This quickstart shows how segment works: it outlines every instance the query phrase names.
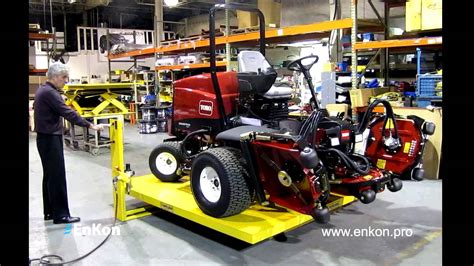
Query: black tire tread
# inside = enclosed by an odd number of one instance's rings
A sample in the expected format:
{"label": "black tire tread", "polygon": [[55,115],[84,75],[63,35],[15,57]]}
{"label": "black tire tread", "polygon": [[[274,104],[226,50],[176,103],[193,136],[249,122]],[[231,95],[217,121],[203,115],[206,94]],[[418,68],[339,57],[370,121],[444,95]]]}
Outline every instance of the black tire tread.
{"label": "black tire tread", "polygon": [[251,200],[252,202],[255,200],[256,194],[255,190],[250,180],[250,176],[247,162],[243,155],[242,151],[236,148],[232,147],[222,147],[232,152],[236,158],[238,158],[240,165],[239,165],[249,188],[249,191],[251,196]]}
{"label": "black tire tread", "polygon": [[[243,175],[243,168],[240,163],[239,159],[235,153],[225,148],[214,148],[201,153],[199,156],[208,156],[215,160],[221,166],[226,176],[227,174],[230,190],[230,194],[229,196],[230,200],[226,210],[223,214],[219,214],[207,213],[210,215],[216,217],[225,217],[235,215],[242,212],[250,206],[251,202],[251,198],[248,185]],[[222,177],[218,177],[221,178],[221,183],[223,182]]]}

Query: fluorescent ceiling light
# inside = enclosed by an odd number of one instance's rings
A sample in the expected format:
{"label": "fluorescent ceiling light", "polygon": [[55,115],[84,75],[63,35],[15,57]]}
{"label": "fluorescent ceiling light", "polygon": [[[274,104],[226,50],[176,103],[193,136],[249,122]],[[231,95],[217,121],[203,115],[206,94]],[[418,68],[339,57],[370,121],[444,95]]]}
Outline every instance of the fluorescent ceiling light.
{"label": "fluorescent ceiling light", "polygon": [[170,7],[174,7],[178,5],[179,1],[180,0],[164,0],[165,5],[169,6]]}

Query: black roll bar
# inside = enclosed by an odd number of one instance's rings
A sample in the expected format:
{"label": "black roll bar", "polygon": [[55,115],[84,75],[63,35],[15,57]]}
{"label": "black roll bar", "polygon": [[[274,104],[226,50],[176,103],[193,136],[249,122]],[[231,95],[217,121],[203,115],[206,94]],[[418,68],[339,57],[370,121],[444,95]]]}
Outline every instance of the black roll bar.
{"label": "black roll bar", "polygon": [[228,124],[227,117],[225,112],[223,100],[222,95],[218,81],[217,76],[216,58],[215,27],[215,11],[219,9],[226,9],[247,11],[256,13],[259,19],[259,25],[260,35],[259,39],[260,53],[265,56],[265,22],[263,13],[259,9],[246,6],[239,5],[233,4],[217,4],[211,8],[209,12],[209,19],[210,47],[210,67],[211,77],[213,85],[216,95],[219,111],[222,117],[221,121],[221,125],[225,130]]}

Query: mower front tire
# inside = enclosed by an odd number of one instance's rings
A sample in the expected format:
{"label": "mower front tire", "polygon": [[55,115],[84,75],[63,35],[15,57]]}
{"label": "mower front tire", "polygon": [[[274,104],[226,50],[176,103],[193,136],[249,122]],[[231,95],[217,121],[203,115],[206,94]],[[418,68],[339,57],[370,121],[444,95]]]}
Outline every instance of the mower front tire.
{"label": "mower front tire", "polygon": [[365,204],[368,204],[374,201],[376,197],[376,193],[375,191],[371,189],[368,189],[361,192],[360,191],[359,197],[358,197],[361,202]]}
{"label": "mower front tire", "polygon": [[181,151],[179,142],[166,142],[161,144],[154,148],[149,157],[149,165],[152,173],[160,180],[164,182],[174,182],[180,179],[182,177],[178,174],[178,170],[182,162],[184,162],[185,158]]}
{"label": "mower front tire", "polygon": [[403,185],[403,183],[400,179],[396,178],[393,178],[389,184],[387,184],[387,189],[392,192],[396,192],[402,189]]}
{"label": "mower front tire", "polygon": [[200,209],[206,214],[217,218],[235,215],[240,213],[249,207],[251,203],[251,194],[248,182],[244,176],[244,171],[239,159],[233,151],[223,148],[213,148],[199,154],[194,160],[191,170],[191,188],[196,202]]}

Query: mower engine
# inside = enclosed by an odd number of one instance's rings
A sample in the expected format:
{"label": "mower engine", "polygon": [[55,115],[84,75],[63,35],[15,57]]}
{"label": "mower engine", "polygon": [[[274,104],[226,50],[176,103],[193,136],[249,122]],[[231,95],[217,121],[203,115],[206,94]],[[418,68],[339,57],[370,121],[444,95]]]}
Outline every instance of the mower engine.
{"label": "mower engine", "polygon": [[322,118],[318,123],[318,127],[316,135],[314,142],[318,145],[335,148],[344,152],[348,153],[352,151],[354,140],[354,126],[351,122],[346,120],[342,120],[337,117],[327,117]]}

